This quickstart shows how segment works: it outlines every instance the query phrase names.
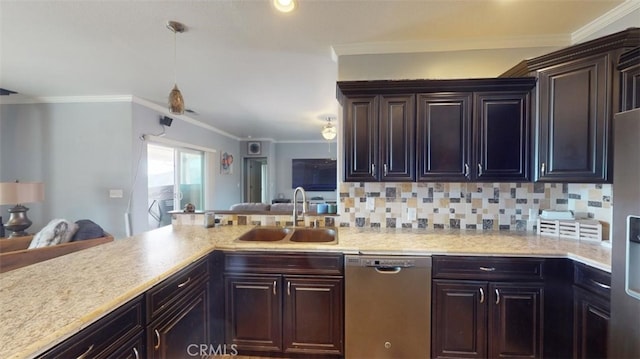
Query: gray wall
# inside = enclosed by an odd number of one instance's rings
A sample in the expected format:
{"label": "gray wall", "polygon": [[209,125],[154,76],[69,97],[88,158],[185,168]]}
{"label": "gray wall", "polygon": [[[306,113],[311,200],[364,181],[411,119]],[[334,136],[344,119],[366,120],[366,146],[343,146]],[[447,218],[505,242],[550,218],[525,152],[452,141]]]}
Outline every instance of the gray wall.
{"label": "gray wall", "polygon": [[[276,173],[276,190],[274,193],[274,198],[278,197],[278,193],[282,193],[285,198],[292,198],[293,191],[292,186],[291,160],[294,158],[336,158],[336,142],[326,143],[319,142],[317,143],[276,143],[275,148],[275,156],[277,159],[275,167]],[[337,190],[330,192],[309,192],[307,195],[308,199],[314,196],[322,196],[326,200],[337,200]]]}
{"label": "gray wall", "polygon": [[[208,209],[228,209],[232,204],[240,202],[241,196],[241,169],[239,141],[181,120],[175,116],[171,126],[166,128],[164,138],[217,150],[216,155],[213,186],[214,190],[213,204],[208,205]],[[137,161],[140,157],[139,170],[133,191],[132,212],[133,233],[139,233],[148,230],[147,217],[147,152],[146,142],[140,140],[140,136],[144,134],[159,134],[162,130],[159,121],[160,116],[166,115],[135,103],[133,103],[133,130],[130,138],[133,150],[132,173],[135,173]],[[223,151],[234,155],[233,175],[220,175],[220,155]]]}
{"label": "gray wall", "polygon": [[[28,232],[37,232],[52,219],[63,218],[74,221],[80,219],[91,219],[117,238],[125,237],[125,215],[130,194],[133,193],[131,210],[134,234],[147,230],[147,205],[146,144],[138,138],[143,134],[157,134],[161,132],[159,124],[160,113],[135,103],[123,102],[117,103],[27,104],[0,105],[0,181],[42,181],[45,185],[45,202],[26,205],[30,208],[28,214],[34,223]],[[232,204],[240,201],[240,168],[237,162],[232,176],[220,176],[219,157],[221,151],[227,151],[239,158],[239,141],[175,118],[171,127],[167,128],[165,138],[217,150],[214,173],[214,201],[210,208],[227,208]],[[124,198],[109,198],[109,189],[123,189]],[[1,206],[3,221],[7,220],[9,206]],[[139,170],[132,193],[133,175]]]}
{"label": "gray wall", "polygon": [[[130,166],[131,160],[131,103],[74,103],[70,104],[36,104],[0,105],[0,181],[42,181],[45,185],[45,199],[43,203],[27,204],[30,209],[28,214],[34,223],[27,231],[36,232],[53,219],[62,218],[70,220],[91,219],[116,237],[124,236],[123,215],[126,206],[125,199],[109,199],[109,189],[128,188],[131,176]],[[6,210],[11,206],[3,206],[2,213],[6,215]]]}

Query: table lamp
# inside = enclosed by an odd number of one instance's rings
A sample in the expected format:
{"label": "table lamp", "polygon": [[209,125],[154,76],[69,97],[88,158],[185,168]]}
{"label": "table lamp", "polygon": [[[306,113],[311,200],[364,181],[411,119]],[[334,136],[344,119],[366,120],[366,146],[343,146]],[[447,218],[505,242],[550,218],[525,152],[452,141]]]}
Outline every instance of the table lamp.
{"label": "table lamp", "polygon": [[26,203],[40,202],[44,200],[44,187],[43,183],[37,182],[17,182],[0,182],[0,205],[15,204],[15,206],[9,209],[10,216],[8,222],[5,223],[4,228],[12,233],[9,238],[29,235],[24,231],[33,223],[27,216],[28,208],[22,205]]}

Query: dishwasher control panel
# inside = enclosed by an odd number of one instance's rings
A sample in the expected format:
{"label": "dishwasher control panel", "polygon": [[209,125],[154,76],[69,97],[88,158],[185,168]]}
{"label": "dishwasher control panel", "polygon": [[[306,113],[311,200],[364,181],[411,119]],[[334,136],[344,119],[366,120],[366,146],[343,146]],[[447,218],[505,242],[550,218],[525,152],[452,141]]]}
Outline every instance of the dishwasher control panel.
{"label": "dishwasher control panel", "polygon": [[405,268],[410,267],[415,267],[415,261],[408,259],[363,259],[364,265],[368,267],[401,267]]}
{"label": "dishwasher control panel", "polygon": [[345,257],[345,266],[366,267],[392,267],[403,268],[431,266],[431,257],[419,257],[411,256],[413,257],[403,256],[365,256],[350,255]]}

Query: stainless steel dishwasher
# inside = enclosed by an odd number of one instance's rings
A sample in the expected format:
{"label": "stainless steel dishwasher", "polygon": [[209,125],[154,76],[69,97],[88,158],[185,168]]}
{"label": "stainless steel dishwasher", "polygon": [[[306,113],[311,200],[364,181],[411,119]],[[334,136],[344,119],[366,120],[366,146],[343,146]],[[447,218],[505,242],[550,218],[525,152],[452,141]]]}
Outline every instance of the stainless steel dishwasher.
{"label": "stainless steel dishwasher", "polygon": [[345,359],[372,359],[376,358],[413,359],[430,357],[431,297],[431,271],[432,261],[430,257],[347,255],[345,259]]}

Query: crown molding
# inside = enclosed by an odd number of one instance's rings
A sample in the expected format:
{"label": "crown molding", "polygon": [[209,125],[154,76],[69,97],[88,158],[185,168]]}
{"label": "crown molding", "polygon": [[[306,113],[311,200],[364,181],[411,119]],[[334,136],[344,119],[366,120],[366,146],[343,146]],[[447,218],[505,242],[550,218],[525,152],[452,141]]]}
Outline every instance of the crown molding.
{"label": "crown molding", "polygon": [[113,95],[81,96],[58,96],[30,97],[18,94],[19,95],[6,96],[6,98],[0,98],[0,103],[5,104],[27,104],[50,103],[105,103],[128,102],[132,102],[133,95]]}
{"label": "crown molding", "polygon": [[170,113],[166,107],[145,99],[134,96],[133,95],[132,102],[148,108],[170,117],[175,119],[179,119],[183,121],[219,134],[226,137],[239,141],[242,140],[241,138],[219,129],[215,127],[198,120],[192,118],[186,115],[178,115]]}
{"label": "crown molding", "polygon": [[640,9],[640,0],[626,0],[626,1],[604,14],[577,30],[571,34],[571,44],[576,44],[586,39],[591,35],[603,29],[607,26],[619,20],[634,11]]}
{"label": "crown molding", "polygon": [[544,36],[529,36],[490,38],[458,39],[454,41],[446,40],[409,41],[393,42],[381,42],[359,43],[339,45],[332,46],[333,50],[338,56],[353,55],[376,54],[405,53],[439,52],[452,51],[477,50],[515,48],[548,47],[561,47],[570,45],[570,35],[556,34]]}

